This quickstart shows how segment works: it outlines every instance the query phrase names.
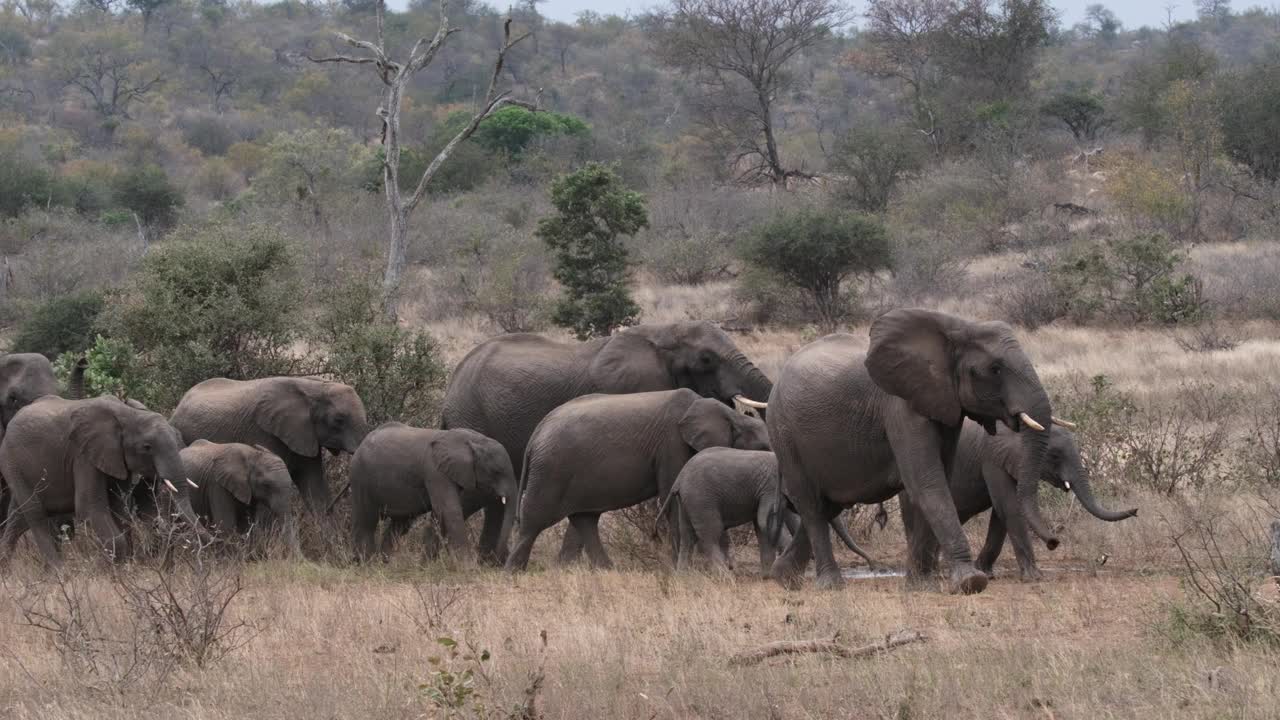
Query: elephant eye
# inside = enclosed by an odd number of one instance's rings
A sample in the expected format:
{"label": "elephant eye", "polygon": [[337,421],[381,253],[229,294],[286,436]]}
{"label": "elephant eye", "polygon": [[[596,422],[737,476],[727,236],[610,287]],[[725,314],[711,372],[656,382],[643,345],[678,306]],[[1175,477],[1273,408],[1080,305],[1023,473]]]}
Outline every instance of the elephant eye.
{"label": "elephant eye", "polygon": [[1000,363],[996,362],[991,365],[989,371],[992,376],[998,377],[1001,373],[1003,368]]}
{"label": "elephant eye", "polygon": [[152,443],[144,442],[141,446],[142,452],[146,453],[150,453],[152,450]]}

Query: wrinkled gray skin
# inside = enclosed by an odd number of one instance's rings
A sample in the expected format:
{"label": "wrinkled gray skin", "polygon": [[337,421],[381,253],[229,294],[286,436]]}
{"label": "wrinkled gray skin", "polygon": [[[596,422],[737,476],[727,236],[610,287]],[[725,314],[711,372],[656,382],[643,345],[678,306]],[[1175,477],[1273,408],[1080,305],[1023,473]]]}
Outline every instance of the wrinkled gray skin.
{"label": "wrinkled gray skin", "polygon": [[[516,515],[517,480],[504,448],[495,441],[469,429],[445,430],[420,429],[397,423],[387,423],[370,433],[357,451],[351,465],[352,518],[354,547],[360,560],[367,560],[373,553],[379,520],[389,521],[383,532],[381,551],[385,558],[418,516],[432,512],[453,555],[470,560],[465,521],[467,517],[495,500],[506,509],[499,540],[504,546]],[[435,525],[427,523],[426,544],[429,558],[439,553]]]}
{"label": "wrinkled gray skin", "polygon": [[[38,398],[47,395],[58,395],[58,387],[52,365],[46,357],[37,353],[13,353],[0,356],[0,441],[2,441],[4,430],[17,412]],[[8,516],[9,494],[6,483],[0,477],[0,526]],[[71,398],[76,399],[83,396],[74,394],[75,378],[73,374]],[[77,373],[82,377],[83,369]]]}
{"label": "wrinkled gray skin", "polygon": [[[976,568],[947,484],[964,418],[972,418],[991,434],[1001,422],[1017,433],[1023,449],[1017,494],[1019,512],[1004,519],[1011,532],[1022,533],[1027,525],[1052,548],[1058,544],[1038,511],[1037,489],[1048,446],[1048,432],[1024,428],[1019,415],[1024,412],[1046,429],[1051,425],[1051,405],[1032,365],[1005,323],[976,323],[928,310],[898,309],[878,317],[870,328],[870,346],[864,356],[860,339],[844,334],[829,335],[802,348],[787,361],[769,402],[768,423],[781,474],[780,490],[792,501],[805,527],[823,526],[846,506],[881,502],[898,492],[895,475],[911,499],[910,511],[930,527],[950,565],[948,591],[973,594],[986,588],[988,576]],[[775,563],[773,576],[786,586],[797,586],[812,553],[816,558],[819,588],[837,588],[845,583],[831,550],[829,533],[800,533]],[[909,585],[924,582],[919,576],[909,576]]]}
{"label": "wrinkled gray skin", "polygon": [[[86,522],[113,559],[120,561],[129,556],[129,540],[116,519],[125,513],[115,489],[137,475],[145,479],[168,480],[176,487],[176,508],[193,527],[201,527],[190,504],[185,469],[179,453],[183,445],[179,432],[157,413],[135,409],[115,399],[68,400],[46,396],[19,412],[11,422],[0,448],[0,471],[8,482],[13,496],[9,519],[0,544],[0,559],[7,561],[21,535],[29,529],[46,561],[55,567],[62,564],[48,518],[72,513],[78,521]],[[161,483],[159,492],[172,493]]]}
{"label": "wrinkled gray skin", "polygon": [[[507,451],[515,472],[520,473],[526,446],[536,426],[551,411],[574,398],[595,393],[622,394],[687,388],[730,405],[735,394],[764,403],[773,384],[751,363],[724,331],[707,321],[635,326],[587,343],[560,343],[532,334],[512,334],[496,337],[477,346],[460,362],[450,379],[442,405],[442,428],[468,428],[499,441]],[[501,561],[507,552],[496,543],[503,509],[492,503],[485,510],[485,524],[480,543],[484,559]],[[572,527],[565,537],[565,553],[581,543]]]}
{"label": "wrinkled gray skin", "polygon": [[264,447],[282,459],[308,507],[312,512],[323,512],[330,500],[330,490],[324,476],[322,451],[355,453],[367,430],[366,410],[353,388],[344,384],[308,378],[275,377],[246,381],[219,378],[203,381],[187,391],[172,415],[172,421],[188,444],[202,438],[217,443],[237,442]]}
{"label": "wrinkled gray skin", "polygon": [[520,525],[517,540],[506,563],[507,570],[524,570],[539,533],[567,517],[581,536],[592,567],[612,566],[599,538],[598,524],[601,513],[626,508],[657,496],[665,499],[684,465],[699,451],[715,446],[766,451],[769,447],[766,429],[760,420],[738,413],[717,400],[701,398],[690,389],[618,395],[592,395],[569,401],[546,416],[533,433],[524,459],[519,510]]}
{"label": "wrinkled gray skin", "polygon": [[206,440],[197,440],[179,453],[190,478],[200,487],[190,490],[191,504],[198,516],[205,520],[211,530],[225,537],[253,532],[259,535],[278,527],[294,557],[301,557],[297,521],[292,511],[293,498],[298,494],[283,460],[267,450],[240,443],[213,443]]}
{"label": "wrinkled gray skin", "polygon": [[[799,519],[785,507],[780,507],[776,489],[778,481],[776,455],[769,451],[710,448],[695,455],[682,469],[658,514],[664,516],[669,505],[673,507],[679,530],[672,535],[677,551],[677,571],[688,569],[692,550],[696,546],[718,570],[729,571],[727,530],[750,523],[755,529],[760,554],[762,574],[768,575],[776,558],[774,531],[779,521],[792,530],[798,528]],[[832,519],[833,528],[849,548],[875,566],[876,562],[849,537],[843,525]],[[783,544],[789,541],[784,534]]]}
{"label": "wrinkled gray skin", "polygon": [[[1032,540],[1025,523],[1016,522],[1019,515],[1017,487],[1021,483],[1015,479],[1025,466],[1025,446],[1018,434],[1001,425],[994,436],[989,436],[974,422],[966,422],[962,430],[949,485],[961,524],[989,509],[993,509],[985,543],[977,558],[976,567],[991,577],[1007,535],[1012,543],[1023,580],[1038,580],[1043,576],[1036,564]],[[1083,464],[1074,436],[1069,430],[1048,425],[1049,439],[1040,479],[1061,490],[1073,492],[1087,512],[1104,521],[1113,522],[1136,516],[1137,509],[1114,511],[1101,507],[1093,494],[1089,475]],[[909,562],[912,574],[927,576],[935,572],[938,544],[928,523],[921,522],[918,510],[906,494],[899,497],[903,508],[904,524],[912,554]],[[1010,526],[1020,529],[1010,533]]]}

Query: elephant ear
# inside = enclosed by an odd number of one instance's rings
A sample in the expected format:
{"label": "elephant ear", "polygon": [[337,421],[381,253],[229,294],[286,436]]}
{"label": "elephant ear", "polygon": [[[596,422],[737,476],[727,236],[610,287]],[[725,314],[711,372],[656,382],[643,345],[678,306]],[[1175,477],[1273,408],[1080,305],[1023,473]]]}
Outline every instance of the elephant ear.
{"label": "elephant ear", "polygon": [[119,417],[112,406],[116,402],[92,401],[79,401],[79,406],[72,411],[70,418],[70,441],[77,455],[87,460],[102,473],[120,480],[127,480],[130,474],[126,464],[123,446],[123,428]]}
{"label": "elephant ear", "polygon": [[296,383],[283,382],[274,384],[259,398],[255,411],[256,422],[264,430],[280,440],[295,454],[306,457],[315,457],[321,452],[311,416],[311,400],[303,389]]}
{"label": "elephant ear", "polygon": [[475,491],[479,485],[476,475],[476,458],[471,443],[462,437],[440,437],[432,440],[430,444],[432,456],[438,469],[452,482],[464,491]]}
{"label": "elephant ear", "polygon": [[250,469],[243,452],[238,452],[228,447],[226,451],[220,453],[213,462],[210,471],[212,480],[225,489],[242,504],[249,505],[252,501],[252,489],[249,477]]}
{"label": "elephant ear", "polygon": [[637,329],[630,328],[609,337],[591,364],[589,371],[594,391],[618,394],[674,389],[674,382],[658,348],[652,340]]}
{"label": "elephant ear", "polygon": [[712,447],[733,447],[733,425],[727,414],[731,411],[716,400],[703,398],[693,402],[678,422],[679,432],[685,443],[699,452]]}
{"label": "elephant ear", "polygon": [[918,309],[897,309],[884,314],[875,320],[870,329],[870,346],[864,363],[872,379],[885,392],[903,399],[915,412],[950,426],[958,426],[963,419],[952,363],[952,338],[961,321],[941,313]]}

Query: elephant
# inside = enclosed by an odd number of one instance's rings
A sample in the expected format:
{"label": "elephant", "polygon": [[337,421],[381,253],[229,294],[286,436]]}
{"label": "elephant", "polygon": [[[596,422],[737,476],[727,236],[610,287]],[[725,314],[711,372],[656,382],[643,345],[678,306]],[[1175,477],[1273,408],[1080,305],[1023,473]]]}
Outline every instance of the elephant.
{"label": "elephant", "polygon": [[[370,433],[355,454],[351,467],[352,517],[353,542],[358,558],[365,561],[372,556],[376,531],[380,520],[389,520],[381,541],[384,558],[419,516],[432,512],[452,553],[464,559],[469,557],[465,519],[495,499],[506,508],[498,541],[505,545],[516,515],[517,479],[505,450],[499,443],[470,429],[440,430],[414,428],[400,423],[387,423]],[[429,523],[426,532],[429,557],[439,552],[434,526]]]}
{"label": "elephant", "polygon": [[[1023,484],[1018,474],[1024,471],[1026,448],[1018,434],[1003,426],[998,427],[995,435],[988,436],[978,424],[968,421],[962,428],[949,481],[950,492],[962,524],[991,508],[986,539],[975,566],[989,577],[993,577],[993,567],[1002,550],[1007,535],[1011,540],[1023,580],[1039,580],[1042,575],[1036,564],[1032,542],[1025,524],[1008,520],[1018,515],[1018,488]],[[1040,479],[1061,490],[1072,492],[1087,512],[1103,521],[1114,522],[1138,515],[1136,508],[1114,511],[1101,507],[1093,495],[1089,474],[1084,466],[1073,432],[1062,427],[1051,427]],[[909,546],[913,549],[912,565],[914,574],[925,576],[933,574],[937,556],[938,544],[928,523],[918,522],[919,512],[903,512]],[[909,497],[901,496],[899,502],[910,503]]]}
{"label": "elephant", "polygon": [[45,356],[37,353],[12,353],[0,356],[0,428],[7,428],[9,423],[20,410],[42,396],[58,394],[58,386],[51,363]]}
{"label": "elephant", "polygon": [[191,504],[197,515],[207,522],[212,531],[225,537],[247,533],[257,528],[263,531],[280,526],[292,555],[301,557],[297,521],[291,510],[293,500],[298,494],[283,460],[265,448],[238,443],[215,443],[201,439],[181,450],[180,455],[188,474],[199,487],[190,490]]}
{"label": "elephant", "polygon": [[[1052,549],[1059,544],[1039,512],[1037,491],[1048,448],[1047,426],[1053,422],[1051,403],[1032,364],[1006,323],[973,322],[935,311],[911,308],[890,310],[872,321],[866,354],[856,336],[835,333],[808,344],[787,360],[768,402],[767,422],[779,463],[779,489],[796,507],[803,528],[824,526],[846,506],[882,502],[903,489],[911,502],[904,504],[904,522],[927,524],[951,565],[948,592],[975,593],[985,590],[989,577],[975,566],[948,483],[964,418],[970,418],[991,435],[1001,422],[1014,432],[1023,449],[1016,493],[1018,512],[1003,518],[1011,533],[1022,534],[1027,526]],[[829,534],[801,532],[774,563],[773,576],[786,587],[797,586],[811,554],[816,558],[818,587],[835,589],[845,583],[832,554]],[[908,584],[921,587],[926,580],[908,570]],[[913,558],[925,552],[920,548],[910,547]]]}
{"label": "elephant", "polygon": [[203,530],[191,504],[189,489],[195,485],[187,476],[180,452],[183,446],[181,435],[161,414],[135,409],[113,398],[103,397],[85,400],[69,400],[49,395],[27,406],[14,417],[0,446],[0,468],[14,497],[0,547],[0,562],[8,560],[20,536],[29,528],[46,562],[55,567],[61,564],[60,553],[53,539],[49,517],[73,513],[76,519],[88,522],[95,535],[114,560],[121,561],[130,553],[128,537],[112,516],[124,516],[119,489],[136,476],[161,483],[172,493],[180,514],[194,529]]}
{"label": "elephant", "polygon": [[524,570],[539,533],[567,517],[580,535],[593,568],[606,568],[612,566],[599,538],[598,524],[601,513],[626,508],[657,496],[665,499],[682,468],[696,452],[712,447],[733,447],[746,450],[769,450],[769,442],[764,422],[733,410],[716,399],[701,398],[695,391],[683,389],[620,395],[594,394],[569,401],[546,416],[538,425],[530,439],[523,462],[520,489],[518,538],[505,564],[509,571]]}
{"label": "elephant", "polygon": [[[452,374],[442,402],[442,428],[469,428],[498,441],[508,452],[513,468],[519,473],[526,446],[536,426],[552,410],[577,397],[595,393],[620,394],[688,388],[702,396],[715,398],[725,403],[763,404],[773,384],[737,347],[727,333],[708,321],[633,326],[608,337],[581,343],[556,342],[534,334],[506,334],[481,343],[464,357]],[[503,509],[495,503],[485,507],[485,523],[480,545],[485,558],[501,562],[506,550],[496,544]],[[578,542],[572,527],[565,537],[565,551]]]}
{"label": "elephant", "polygon": [[284,461],[308,508],[313,512],[323,512],[330,499],[330,491],[323,472],[322,450],[328,449],[334,456],[343,451],[353,455],[368,429],[363,403],[351,387],[340,383],[300,377],[273,377],[243,381],[219,378],[203,381],[187,391],[172,414],[172,421],[188,444],[202,438],[219,444],[236,442],[265,447]]}
{"label": "elephant", "polygon": [[[714,447],[699,452],[684,466],[658,512],[659,519],[665,515],[670,504],[674,509],[678,524],[678,532],[674,537],[678,550],[677,570],[686,570],[694,543],[719,571],[730,569],[726,553],[728,529],[749,523],[753,523],[758,543],[763,574],[768,575],[776,558],[774,539],[776,524],[780,522],[793,531],[798,529],[799,519],[788,508],[778,506],[776,455],[767,451]],[[844,525],[833,518],[830,524],[846,546],[874,567],[878,564],[850,537]]]}

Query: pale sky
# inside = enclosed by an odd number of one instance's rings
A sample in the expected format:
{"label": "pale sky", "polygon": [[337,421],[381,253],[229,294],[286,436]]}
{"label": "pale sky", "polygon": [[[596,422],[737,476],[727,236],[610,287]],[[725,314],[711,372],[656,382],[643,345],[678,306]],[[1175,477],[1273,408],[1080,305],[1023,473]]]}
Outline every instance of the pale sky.
{"label": "pale sky", "polygon": [[[1174,20],[1194,18],[1194,0],[1104,0],[1102,4],[1110,8],[1121,20],[1126,28],[1135,29],[1144,25],[1162,26],[1166,19],[1166,6],[1172,4]],[[546,0],[538,5],[543,15],[559,20],[572,21],[581,10],[591,10],[604,14],[625,14],[628,10],[641,11],[661,3],[654,0]],[[1084,7],[1099,0],[1054,0],[1053,5],[1060,11],[1064,27],[1069,27],[1082,20]],[[1235,2],[1236,10],[1243,10],[1254,2]],[[489,0],[494,5],[502,8],[503,0]],[[860,0],[852,0],[855,7],[862,7]],[[391,5],[403,5],[402,0]]]}

